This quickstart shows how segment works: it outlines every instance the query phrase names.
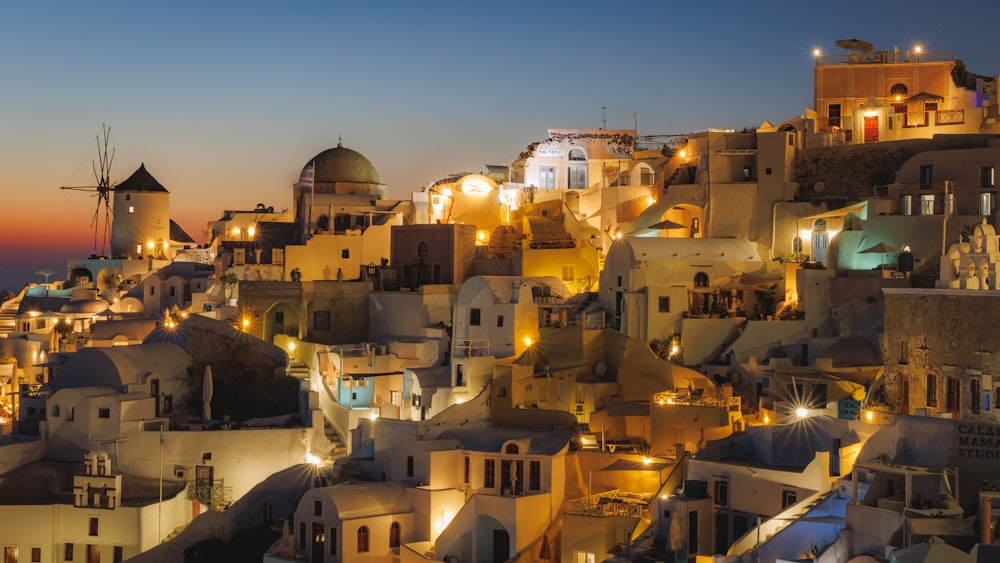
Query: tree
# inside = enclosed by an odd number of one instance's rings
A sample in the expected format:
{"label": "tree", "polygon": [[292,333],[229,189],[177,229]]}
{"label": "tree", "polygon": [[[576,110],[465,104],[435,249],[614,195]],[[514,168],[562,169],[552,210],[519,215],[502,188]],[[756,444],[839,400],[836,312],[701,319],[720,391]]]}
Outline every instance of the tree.
{"label": "tree", "polygon": [[227,296],[227,299],[232,299],[233,290],[238,283],[239,279],[233,272],[228,272],[221,277],[221,281],[225,284]]}

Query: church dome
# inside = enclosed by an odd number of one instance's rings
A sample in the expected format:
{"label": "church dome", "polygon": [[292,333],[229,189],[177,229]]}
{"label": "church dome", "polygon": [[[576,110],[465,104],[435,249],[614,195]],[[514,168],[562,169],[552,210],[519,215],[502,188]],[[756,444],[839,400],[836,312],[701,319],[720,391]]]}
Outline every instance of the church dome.
{"label": "church dome", "polygon": [[326,150],[315,156],[310,162],[315,162],[315,180],[317,184],[342,182],[349,183],[361,183],[376,184],[380,183],[377,172],[371,162],[358,152],[344,147],[339,142],[337,147]]}

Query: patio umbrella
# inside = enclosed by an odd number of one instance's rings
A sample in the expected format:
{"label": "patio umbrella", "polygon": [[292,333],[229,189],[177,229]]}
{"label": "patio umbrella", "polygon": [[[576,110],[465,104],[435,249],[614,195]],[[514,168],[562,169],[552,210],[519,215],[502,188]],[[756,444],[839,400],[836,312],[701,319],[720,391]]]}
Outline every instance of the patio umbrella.
{"label": "patio umbrella", "polygon": [[204,420],[211,420],[212,416],[211,409],[211,401],[214,391],[214,384],[212,371],[210,365],[206,365],[203,380],[203,394],[202,392],[203,406],[202,415]]}
{"label": "patio umbrella", "polygon": [[56,272],[49,267],[46,267],[34,272],[36,275],[40,275],[45,276],[45,283],[48,283],[49,276],[54,275]]}
{"label": "patio umbrella", "polygon": [[883,242],[881,242],[873,246],[859,251],[859,254],[867,254],[876,253],[881,255],[882,264],[884,267],[884,254],[898,254],[902,249],[887,244]]}
{"label": "patio umbrella", "polygon": [[663,221],[653,224],[648,227],[651,229],[657,229],[666,230],[684,228],[687,226],[668,220],[663,220]]}

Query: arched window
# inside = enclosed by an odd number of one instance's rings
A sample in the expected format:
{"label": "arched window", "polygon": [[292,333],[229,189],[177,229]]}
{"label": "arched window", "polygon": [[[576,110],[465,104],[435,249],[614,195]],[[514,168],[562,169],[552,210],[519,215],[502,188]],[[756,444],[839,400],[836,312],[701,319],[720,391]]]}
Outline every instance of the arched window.
{"label": "arched window", "polygon": [[908,90],[907,86],[901,83],[895,83],[890,89],[890,95],[894,96],[898,95],[900,96],[908,94]]}
{"label": "arched window", "polygon": [[357,537],[357,552],[360,553],[369,551],[369,530],[367,526],[362,526],[358,528]]}
{"label": "arched window", "polygon": [[569,152],[568,159],[571,161],[586,161],[586,154],[583,149],[579,148],[572,148]]}
{"label": "arched window", "polygon": [[417,254],[418,258],[426,258],[428,255],[428,246],[426,241],[420,241],[417,246]]}
{"label": "arched window", "polygon": [[389,548],[398,548],[400,544],[400,523],[393,521],[390,526],[389,543]]}
{"label": "arched window", "polygon": [[797,236],[792,240],[792,252],[796,254],[802,253],[803,246],[801,237]]}
{"label": "arched window", "polygon": [[703,272],[697,272],[694,278],[694,287],[699,288],[707,288],[709,284],[709,279],[707,274]]}
{"label": "arched window", "polygon": [[517,444],[512,443],[505,445],[505,448],[504,453],[509,454],[519,454],[519,449],[517,445]]}

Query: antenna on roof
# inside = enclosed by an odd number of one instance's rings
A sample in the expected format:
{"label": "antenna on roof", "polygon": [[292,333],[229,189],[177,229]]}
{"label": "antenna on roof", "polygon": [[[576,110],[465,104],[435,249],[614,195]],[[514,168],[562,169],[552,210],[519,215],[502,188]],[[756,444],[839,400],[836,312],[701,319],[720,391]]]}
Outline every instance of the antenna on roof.
{"label": "antenna on roof", "polygon": [[606,114],[607,106],[602,106],[603,117],[602,122],[602,129],[606,129]]}

